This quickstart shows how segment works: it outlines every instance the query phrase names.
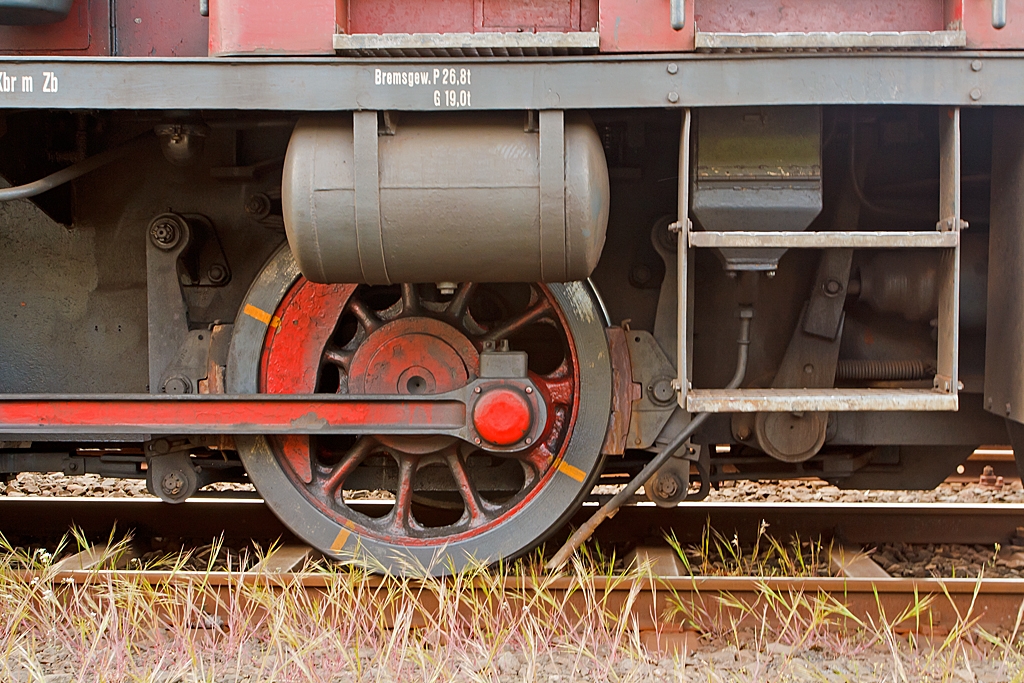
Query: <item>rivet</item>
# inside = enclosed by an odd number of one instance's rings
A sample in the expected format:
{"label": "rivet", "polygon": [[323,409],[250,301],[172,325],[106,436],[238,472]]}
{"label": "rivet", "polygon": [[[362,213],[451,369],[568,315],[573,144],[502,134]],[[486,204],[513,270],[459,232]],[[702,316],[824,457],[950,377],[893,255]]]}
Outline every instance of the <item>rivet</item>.
{"label": "rivet", "polygon": [[534,390],[530,387],[526,387],[525,391],[527,394],[531,394],[533,391]]}
{"label": "rivet", "polygon": [[528,437],[528,438],[525,439],[525,443],[528,445],[532,443],[532,439]]}
{"label": "rivet", "polygon": [[474,388],[474,393],[478,393],[477,394],[481,393],[482,389],[479,386]]}
{"label": "rivet", "polygon": [[667,65],[667,73],[675,75],[678,71],[678,67],[676,63],[671,63]]}
{"label": "rivet", "polygon": [[671,90],[667,96],[668,101],[672,103],[677,103],[679,100],[679,96],[677,92]]}
{"label": "rivet", "polygon": [[970,66],[972,71],[976,72],[980,72],[983,68],[983,64],[981,60],[976,59],[971,62]]}
{"label": "rivet", "polygon": [[982,96],[982,92],[981,92],[980,88],[975,88],[970,91],[969,95],[971,100],[976,101],[980,100]]}
{"label": "rivet", "polygon": [[480,444],[481,443],[481,439],[478,437],[474,439],[474,441],[476,444]]}

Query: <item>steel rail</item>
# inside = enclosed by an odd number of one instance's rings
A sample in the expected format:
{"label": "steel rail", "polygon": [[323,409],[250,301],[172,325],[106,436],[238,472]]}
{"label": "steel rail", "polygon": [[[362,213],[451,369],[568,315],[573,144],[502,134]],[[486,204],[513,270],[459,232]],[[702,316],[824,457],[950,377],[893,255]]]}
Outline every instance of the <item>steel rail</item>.
{"label": "steel rail", "polygon": [[[659,577],[642,571],[622,576],[582,578],[564,575],[534,579],[515,577],[503,580],[502,597],[510,610],[525,611],[540,593],[563,607],[562,613],[582,615],[588,610],[587,593],[599,595],[605,615],[614,615],[643,632],[680,630],[690,618],[730,624],[753,618],[775,626],[793,614],[781,605],[795,604],[798,612],[810,612],[818,602],[818,616],[832,607],[831,623],[849,627],[887,622],[898,632],[946,633],[964,623],[991,631],[1013,629],[1024,606],[1024,579],[870,579],[834,577]],[[21,582],[92,585],[102,588],[114,580],[120,585],[135,583],[160,586],[189,586],[213,617],[233,601],[245,601],[247,594],[238,585],[259,586],[272,590],[318,592],[329,591],[339,580],[338,574],[306,572],[143,571],[86,569],[54,571],[15,571],[10,574]],[[406,581],[370,575],[365,581],[364,601],[387,601],[378,605],[384,626],[392,626],[411,600],[417,601],[413,625],[424,623],[444,595],[452,599],[445,580]],[[475,580],[460,585],[460,597],[470,604],[494,597],[495,582]],[[390,584],[396,588],[399,600],[388,600]],[[914,614],[894,624],[893,619],[900,614]],[[256,609],[265,609],[265,603],[256,603]]]}

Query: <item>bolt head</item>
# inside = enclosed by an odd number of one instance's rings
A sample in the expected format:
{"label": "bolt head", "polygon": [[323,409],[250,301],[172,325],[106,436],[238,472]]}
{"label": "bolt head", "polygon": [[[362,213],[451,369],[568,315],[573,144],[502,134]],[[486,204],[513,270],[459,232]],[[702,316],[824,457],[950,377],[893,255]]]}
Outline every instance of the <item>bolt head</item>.
{"label": "bolt head", "polygon": [[982,92],[980,88],[973,88],[969,94],[971,100],[976,101],[980,100],[982,96]]}
{"label": "bolt head", "polygon": [[247,200],[244,209],[246,213],[258,219],[266,218],[270,214],[271,206],[271,202],[268,196],[262,193],[258,193],[250,196]]}
{"label": "bolt head", "polygon": [[681,483],[675,475],[667,474],[660,474],[656,477],[653,488],[653,492],[658,498],[667,499],[671,499],[679,492]]}
{"label": "bolt head", "polygon": [[675,63],[671,63],[667,65],[666,69],[668,73],[673,75],[678,72],[678,65]]}
{"label": "bolt head", "polygon": [[150,238],[154,245],[160,249],[169,251],[177,246],[181,240],[182,236],[182,230],[177,218],[173,216],[160,216],[151,223],[149,232]]}
{"label": "bolt head", "polygon": [[976,59],[971,62],[971,70],[975,72],[979,72],[983,69],[983,64],[981,60]]}
{"label": "bolt head", "polygon": [[185,485],[184,479],[179,472],[169,472],[162,477],[161,488],[164,493],[169,496],[176,496],[182,491]]}
{"label": "bolt head", "polygon": [[226,267],[222,264],[218,263],[213,263],[208,270],[207,275],[210,282],[214,284],[222,284],[227,281],[229,275]]}
{"label": "bolt head", "polygon": [[677,103],[679,100],[679,95],[676,91],[672,91],[668,93],[667,98],[670,103]]}

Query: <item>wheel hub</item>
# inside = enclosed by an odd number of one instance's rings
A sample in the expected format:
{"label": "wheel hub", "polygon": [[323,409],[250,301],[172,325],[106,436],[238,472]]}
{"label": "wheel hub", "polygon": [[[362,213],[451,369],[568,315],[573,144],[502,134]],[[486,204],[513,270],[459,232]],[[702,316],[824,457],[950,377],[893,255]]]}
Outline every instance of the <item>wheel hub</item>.
{"label": "wheel hub", "polygon": [[430,394],[447,392],[465,386],[478,371],[479,359],[477,351],[465,336],[446,323],[430,318],[417,316],[399,319],[385,324],[369,334],[356,350],[348,370],[349,394]]}
{"label": "wheel hub", "polygon": [[497,446],[510,446],[523,440],[529,432],[533,422],[533,413],[528,399],[515,389],[500,387],[485,392],[473,406],[472,417],[474,428],[484,441]]}

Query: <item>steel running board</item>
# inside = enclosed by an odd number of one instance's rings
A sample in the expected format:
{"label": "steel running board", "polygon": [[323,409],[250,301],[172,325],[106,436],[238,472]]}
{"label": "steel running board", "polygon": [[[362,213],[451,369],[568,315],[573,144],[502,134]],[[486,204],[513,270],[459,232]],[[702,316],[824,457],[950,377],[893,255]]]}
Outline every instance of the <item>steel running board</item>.
{"label": "steel running board", "polygon": [[843,412],[888,410],[893,411],[958,411],[958,396],[925,389],[771,389],[757,389],[719,390],[691,390],[687,399],[686,409],[690,412],[777,412],[836,411]]}

